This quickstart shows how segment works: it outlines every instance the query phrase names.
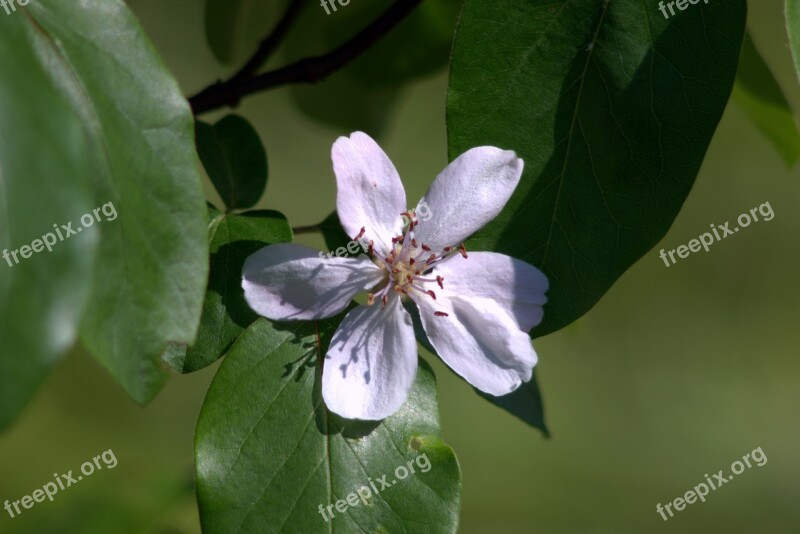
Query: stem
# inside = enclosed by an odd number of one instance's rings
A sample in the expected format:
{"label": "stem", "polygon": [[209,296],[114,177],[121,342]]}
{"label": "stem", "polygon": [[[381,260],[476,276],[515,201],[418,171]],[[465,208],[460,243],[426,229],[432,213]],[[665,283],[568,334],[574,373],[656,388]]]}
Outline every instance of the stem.
{"label": "stem", "polygon": [[[232,106],[236,105],[241,97],[271,88],[294,83],[317,83],[356,59],[389,32],[417,7],[424,0],[397,0],[392,6],[355,36],[333,51],[321,56],[306,58],[278,69],[257,76],[241,75],[247,65],[231,79],[211,85],[189,99],[194,114],[198,115],[227,105]],[[247,64],[254,63],[256,56]]]}
{"label": "stem", "polygon": [[301,234],[307,234],[321,232],[322,230],[320,224],[315,224],[317,225],[312,225],[292,228],[292,232],[296,235]]}

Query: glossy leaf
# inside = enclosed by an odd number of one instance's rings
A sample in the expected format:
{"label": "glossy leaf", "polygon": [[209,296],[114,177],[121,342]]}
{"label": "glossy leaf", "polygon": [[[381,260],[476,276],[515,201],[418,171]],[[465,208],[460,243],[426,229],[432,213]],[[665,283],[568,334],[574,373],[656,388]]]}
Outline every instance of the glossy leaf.
{"label": "glossy leaf", "polygon": [[468,243],[468,248],[499,251],[535,264],[547,274],[551,282],[543,323],[532,332],[540,336],[558,330],[587,312],[626,270],[663,237],[677,215],[692,186],[731,92],[744,31],[746,7],[744,0],[694,5],[692,11],[665,20],[653,5],[627,1],[579,0],[574,2],[535,0],[467,1],[454,44],[447,112],[450,159],[475,146],[490,145],[516,150],[525,161],[525,170],[519,187],[501,215]]}
{"label": "glossy leaf", "polygon": [[265,210],[247,212],[239,215],[225,214],[212,209],[209,227],[211,256],[208,289],[204,303],[202,319],[195,344],[190,348],[183,346],[173,346],[165,357],[166,363],[177,372],[188,373],[206,367],[224,355],[235,341],[258,317],[250,308],[244,298],[242,287],[242,268],[246,258],[268,244],[292,241],[292,231],[285,217],[277,212]]}
{"label": "glossy leaf", "polygon": [[776,149],[788,167],[792,167],[800,157],[800,135],[791,109],[776,79],[755,46],[750,36],[746,33],[743,45],[738,74],[733,94],[734,100],[739,106],[770,141]]}
{"label": "glossy leaf", "polygon": [[[210,388],[199,419],[196,436],[196,457],[198,498],[204,533],[210,534],[241,532],[456,532],[460,494],[460,472],[453,450],[441,441],[433,373],[423,361],[409,399],[399,412],[378,424],[343,420],[327,412],[321,399],[320,371],[321,353],[337,321],[318,323],[318,334],[313,323],[272,324],[261,318],[240,337],[223,363]],[[381,491],[356,503],[346,505],[347,496],[373,481]],[[397,467],[414,465],[416,473],[403,478]],[[334,519],[323,519],[321,510],[332,504]],[[347,508],[344,513],[334,507],[339,499]],[[377,481],[384,476],[390,487],[384,488]]]}
{"label": "glossy leaf", "polygon": [[259,135],[250,123],[237,115],[229,115],[212,125],[197,120],[197,149],[206,171],[220,196],[229,210],[249,208],[255,205],[263,195],[268,177],[267,156]]}
{"label": "glossy leaf", "polygon": [[[58,240],[53,225],[73,224],[94,206],[86,154],[88,142],[79,115],[63,95],[47,69],[48,58],[47,49],[35,49],[30,43],[45,41],[21,12],[10,18],[3,13],[0,17],[0,63],[3,67],[3,81],[0,85],[0,255],[0,314],[0,429],[6,427],[29,400],[49,369],[75,341],[81,316],[91,288],[91,277],[98,237],[96,227],[63,241]],[[33,255],[30,244],[50,232],[50,252],[46,248]]]}
{"label": "glossy leaf", "polygon": [[78,3],[49,0],[38,0],[27,5],[26,15],[16,15],[15,20],[28,26],[52,74],[80,114],[90,138],[91,170],[95,193],[94,206],[105,208],[95,226],[101,238],[92,292],[81,328],[81,341],[138,402],[145,403],[154,396],[167,376],[159,360],[169,342],[192,343],[198,326],[207,276],[206,218],[198,158],[194,149],[193,119],[188,104],[127,6],[119,0],[88,0]]}

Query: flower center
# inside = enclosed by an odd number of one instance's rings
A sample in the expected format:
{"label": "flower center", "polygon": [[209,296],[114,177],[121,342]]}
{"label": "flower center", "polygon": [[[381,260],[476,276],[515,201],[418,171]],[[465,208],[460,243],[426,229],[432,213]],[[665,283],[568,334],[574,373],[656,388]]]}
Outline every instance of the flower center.
{"label": "flower center", "polygon": [[[426,277],[436,264],[448,258],[457,251],[466,259],[468,256],[463,244],[456,249],[445,247],[443,251],[439,253],[432,252],[431,248],[423,243],[418,243],[414,235],[414,229],[418,224],[415,214],[406,212],[400,215],[408,218],[409,222],[402,234],[393,238],[390,252],[384,257],[376,252],[371,241],[368,252],[375,258],[375,263],[386,271],[386,285],[378,292],[369,294],[368,305],[372,305],[376,300],[380,300],[385,307],[390,295],[394,292],[412,299],[418,296],[426,296],[436,300],[436,295],[434,290],[426,288],[427,284],[436,283],[440,289],[444,288],[444,278],[438,275],[434,278]],[[356,239],[360,238],[366,232],[363,227]],[[445,312],[436,312],[436,315],[447,316]]]}

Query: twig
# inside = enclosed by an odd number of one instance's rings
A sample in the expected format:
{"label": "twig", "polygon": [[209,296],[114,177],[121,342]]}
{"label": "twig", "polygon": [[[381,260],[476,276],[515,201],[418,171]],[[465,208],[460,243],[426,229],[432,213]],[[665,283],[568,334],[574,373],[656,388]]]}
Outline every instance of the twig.
{"label": "twig", "polygon": [[231,106],[236,105],[241,97],[264,90],[292,83],[316,83],[348,64],[362,54],[398,24],[417,6],[424,0],[397,0],[391,7],[354,37],[328,54],[303,59],[281,68],[260,75],[235,78],[214,84],[188,99],[194,113],[198,115],[227,105]]}
{"label": "twig", "polygon": [[306,0],[293,0],[285,12],[280,20],[269,35],[262,40],[257,51],[247,62],[230,80],[231,82],[241,80],[255,75],[258,71],[275,51],[281,43],[291,27],[296,20]]}

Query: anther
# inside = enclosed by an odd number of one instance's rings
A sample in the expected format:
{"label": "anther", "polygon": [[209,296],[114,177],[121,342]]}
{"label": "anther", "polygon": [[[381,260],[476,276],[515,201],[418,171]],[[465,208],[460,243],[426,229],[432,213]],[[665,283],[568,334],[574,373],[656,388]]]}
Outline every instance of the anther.
{"label": "anther", "polygon": [[437,283],[442,290],[443,288],[443,283],[444,279],[442,276],[438,275],[437,274],[436,281]]}
{"label": "anther", "polygon": [[423,243],[421,246],[422,250],[426,252],[430,252],[431,250],[431,248]]}
{"label": "anther", "polygon": [[430,296],[435,300],[436,300],[436,296],[433,290],[428,290],[427,293]]}
{"label": "anther", "polygon": [[360,239],[365,233],[365,227],[362,227],[359,233],[355,237],[353,240],[356,241]]}
{"label": "anther", "polygon": [[373,305],[375,300],[375,296],[373,293],[369,293],[368,295],[368,299],[367,304],[369,305]]}
{"label": "anther", "polygon": [[467,259],[468,257],[468,255],[465,247],[462,243],[459,247],[459,251],[464,258]]}
{"label": "anther", "polygon": [[445,312],[436,311],[434,314],[435,316],[444,317],[449,317],[449,314]]}

